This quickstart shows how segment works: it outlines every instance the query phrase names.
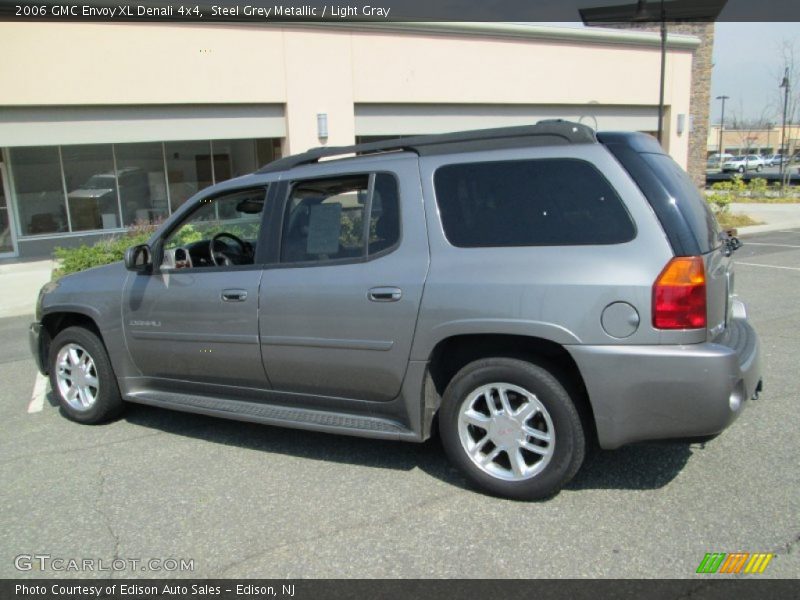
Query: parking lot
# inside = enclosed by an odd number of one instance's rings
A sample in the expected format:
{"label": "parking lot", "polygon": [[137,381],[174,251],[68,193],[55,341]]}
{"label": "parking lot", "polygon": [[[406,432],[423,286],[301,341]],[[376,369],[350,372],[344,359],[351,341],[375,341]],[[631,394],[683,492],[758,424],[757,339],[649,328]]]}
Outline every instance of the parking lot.
{"label": "parking lot", "polygon": [[727,432],[705,444],[643,444],[594,455],[564,492],[546,502],[528,503],[497,499],[478,493],[447,463],[437,439],[418,445],[353,438],[259,426],[132,405],[123,420],[102,426],[81,426],[64,419],[48,394],[37,405],[36,370],[27,347],[27,317],[0,319],[0,450],[0,577],[94,576],[98,573],[18,571],[14,559],[20,554],[44,554],[65,559],[192,560],[194,571],[145,572],[140,565],[113,574],[119,576],[268,577],[693,577],[706,552],[768,552],[777,554],[761,577],[796,577],[800,570],[800,461],[797,444],[800,337],[800,228],[750,236],[736,255],[736,289],[748,304],[750,318],[761,335],[765,391]]}

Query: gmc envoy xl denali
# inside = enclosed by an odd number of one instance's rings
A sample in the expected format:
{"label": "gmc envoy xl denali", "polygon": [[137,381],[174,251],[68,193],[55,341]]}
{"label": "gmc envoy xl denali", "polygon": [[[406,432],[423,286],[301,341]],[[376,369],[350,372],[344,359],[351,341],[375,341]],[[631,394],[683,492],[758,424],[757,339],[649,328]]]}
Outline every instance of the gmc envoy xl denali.
{"label": "gmc envoy xl denali", "polygon": [[30,334],[32,351],[67,416],[84,424],[118,417],[127,401],[234,419],[334,433],[422,442],[437,428],[447,455],[475,484],[494,494],[529,500],[553,495],[575,475],[590,444],[608,449],[643,440],[710,437],[724,430],[762,389],[758,340],[735,293],[731,258],[740,242],[720,227],[684,171],[647,134],[597,132],[575,122],[545,121],[529,126],[416,137],[337,148],[322,148],[280,159],[251,174],[208,188],[187,201],[145,244],[129,249],[124,261],[67,276],[42,288]]}

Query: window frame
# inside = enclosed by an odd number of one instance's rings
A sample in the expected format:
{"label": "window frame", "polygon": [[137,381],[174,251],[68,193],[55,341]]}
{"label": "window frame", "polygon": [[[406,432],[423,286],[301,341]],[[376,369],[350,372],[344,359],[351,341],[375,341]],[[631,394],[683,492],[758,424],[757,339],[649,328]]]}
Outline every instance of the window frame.
{"label": "window frame", "polygon": [[[163,230],[158,232],[158,237],[151,250],[153,258],[153,273],[191,273],[244,271],[263,268],[272,253],[268,241],[271,228],[266,220],[268,213],[272,219],[276,182],[265,182],[260,184],[237,187],[220,190],[197,197],[194,201],[186,200],[192,204],[185,211],[173,213],[181,216]],[[223,197],[256,190],[264,190],[264,207],[261,212],[261,220],[253,264],[220,266],[194,266],[187,268],[176,269],[162,268],[164,253],[164,243],[175,231],[193,217],[202,206],[210,201],[214,202]]]}
{"label": "window frame", "polygon": [[[277,203],[280,207],[279,230],[274,255],[275,263],[268,264],[270,268],[301,268],[327,266],[335,266],[366,263],[383,257],[396,251],[402,243],[403,234],[402,211],[402,202],[400,180],[396,173],[386,170],[354,170],[356,171],[339,172],[316,176],[291,178],[282,181],[282,188],[279,193],[283,200]],[[361,256],[332,259],[288,262],[281,259],[283,246],[284,226],[292,196],[293,191],[298,184],[313,181],[327,180],[363,176],[368,176],[367,197],[364,206],[364,229],[362,233],[364,241],[364,248]],[[369,254],[369,230],[371,223],[373,199],[376,177],[382,174],[392,177],[397,191],[398,226],[399,228],[397,241],[392,245],[373,254]]]}
{"label": "window frame", "polygon": [[[617,189],[594,162],[584,157],[564,156],[543,156],[537,157],[491,159],[454,161],[436,166],[431,173],[431,187],[433,192],[435,205],[443,240],[452,248],[460,250],[542,248],[609,246],[631,243],[638,237],[638,226],[623,197]],[[470,166],[499,163],[520,163],[541,162],[544,161],[561,161],[586,164],[597,173],[615,195],[631,226],[632,234],[628,239],[614,242],[573,243],[569,242],[507,245],[460,245],[451,240],[446,227],[440,202],[440,195],[437,185],[437,176],[440,170],[456,166]]]}

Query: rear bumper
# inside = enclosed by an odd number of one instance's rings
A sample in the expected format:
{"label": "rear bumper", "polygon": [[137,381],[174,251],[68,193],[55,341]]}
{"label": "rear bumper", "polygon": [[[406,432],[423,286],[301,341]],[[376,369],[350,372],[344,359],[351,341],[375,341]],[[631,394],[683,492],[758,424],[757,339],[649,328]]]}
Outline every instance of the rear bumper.
{"label": "rear bumper", "polygon": [[594,414],[601,447],[611,449],[633,442],[648,440],[703,437],[719,433],[732,423],[741,413],[747,401],[753,398],[761,388],[760,346],[757,334],[745,319],[732,319],[725,333],[716,342],[689,345],[623,346],[567,346],[584,379]]}

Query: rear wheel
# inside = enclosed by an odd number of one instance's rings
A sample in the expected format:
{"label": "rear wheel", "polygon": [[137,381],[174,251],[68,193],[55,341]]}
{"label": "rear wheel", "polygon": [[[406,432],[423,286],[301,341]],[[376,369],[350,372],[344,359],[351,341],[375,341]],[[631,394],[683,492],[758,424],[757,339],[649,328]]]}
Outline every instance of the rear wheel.
{"label": "rear wheel", "polygon": [[94,424],[109,420],[117,416],[122,412],[123,404],[110,361],[102,341],[93,332],[78,326],[65,329],[56,336],[51,345],[49,363],[51,386],[62,408],[69,418],[82,423]]}
{"label": "rear wheel", "polygon": [[444,447],[450,459],[474,482],[487,491],[502,496],[521,499],[538,499],[554,495],[574,476],[584,459],[586,441],[580,418],[570,395],[549,369],[517,359],[492,358],[479,360],[464,367],[452,380],[445,391],[439,422],[440,431]]}

